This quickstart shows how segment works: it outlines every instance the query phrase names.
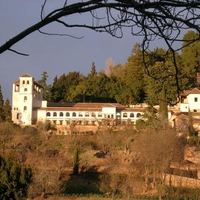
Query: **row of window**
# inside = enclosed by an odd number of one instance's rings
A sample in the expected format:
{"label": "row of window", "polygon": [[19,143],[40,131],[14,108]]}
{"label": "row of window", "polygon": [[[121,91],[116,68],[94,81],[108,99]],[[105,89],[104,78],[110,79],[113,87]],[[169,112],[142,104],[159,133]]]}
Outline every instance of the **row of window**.
{"label": "row of window", "polygon": [[23,86],[25,84],[29,84],[29,80],[25,81],[24,79],[22,82]]}
{"label": "row of window", "polygon": [[[86,112],[86,113],[79,112],[79,113],[74,112],[70,113],[71,112],[66,112],[65,114],[62,112],[58,112],[60,113],[55,112],[51,113],[52,112],[47,112],[46,115],[47,117],[51,117],[51,116],[55,117],[59,116],[60,117],[64,117],[64,115],[67,117],[78,117],[76,116],[81,117],[102,117],[102,113],[97,113],[99,114],[93,113],[92,112],[90,116],[90,113]],[[123,113],[122,116],[124,118],[128,118],[128,117],[132,118],[136,118],[134,117],[139,118],[141,115],[141,113]],[[113,118],[113,115],[107,115],[104,117],[109,118]]]}

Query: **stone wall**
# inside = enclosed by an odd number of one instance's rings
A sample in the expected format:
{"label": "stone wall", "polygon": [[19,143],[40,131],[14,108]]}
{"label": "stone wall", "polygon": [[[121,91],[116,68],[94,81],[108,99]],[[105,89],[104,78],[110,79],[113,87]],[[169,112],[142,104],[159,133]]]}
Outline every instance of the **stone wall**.
{"label": "stone wall", "polygon": [[198,179],[185,177],[169,174],[165,174],[165,185],[177,187],[181,187],[194,188],[199,188],[200,186],[200,180]]}

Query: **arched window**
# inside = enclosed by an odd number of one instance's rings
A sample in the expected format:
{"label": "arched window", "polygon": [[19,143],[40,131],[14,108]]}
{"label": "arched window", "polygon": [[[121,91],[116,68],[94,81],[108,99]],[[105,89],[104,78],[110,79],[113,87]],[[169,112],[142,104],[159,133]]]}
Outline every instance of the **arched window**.
{"label": "arched window", "polygon": [[62,117],[63,117],[63,112],[60,112],[59,116]]}
{"label": "arched window", "polygon": [[102,113],[98,113],[98,117],[102,117]]}
{"label": "arched window", "polygon": [[83,113],[81,112],[79,112],[79,117],[83,117]]}
{"label": "arched window", "polygon": [[127,113],[123,113],[123,117],[127,117]]}
{"label": "arched window", "polygon": [[46,116],[51,116],[51,113],[49,112],[47,112]]}
{"label": "arched window", "polygon": [[68,111],[66,114],[66,117],[69,117],[70,115],[70,113]]}
{"label": "arched window", "polygon": [[72,114],[73,117],[76,117],[76,113],[74,111]]}
{"label": "arched window", "polygon": [[24,106],[24,111],[26,111],[27,110],[27,106]]}
{"label": "arched window", "polygon": [[23,84],[25,84],[25,80],[23,80]]}
{"label": "arched window", "polygon": [[17,119],[21,119],[21,113],[18,113],[17,115]]}
{"label": "arched window", "polygon": [[130,113],[130,117],[133,118],[134,118],[134,113]]}
{"label": "arched window", "polygon": [[24,88],[24,91],[27,91],[27,88]]}
{"label": "arched window", "polygon": [[28,101],[27,100],[27,96],[24,96],[24,102]]}
{"label": "arched window", "polygon": [[89,113],[87,111],[85,114],[85,117],[89,117]]}
{"label": "arched window", "polygon": [[57,115],[56,111],[55,113],[54,111],[53,116],[56,117]]}
{"label": "arched window", "polygon": [[96,117],[96,114],[94,113],[92,113],[92,117]]}
{"label": "arched window", "polygon": [[137,113],[137,117],[138,119],[141,115],[141,113]]}
{"label": "arched window", "polygon": [[27,84],[29,84],[29,80],[27,80]]}

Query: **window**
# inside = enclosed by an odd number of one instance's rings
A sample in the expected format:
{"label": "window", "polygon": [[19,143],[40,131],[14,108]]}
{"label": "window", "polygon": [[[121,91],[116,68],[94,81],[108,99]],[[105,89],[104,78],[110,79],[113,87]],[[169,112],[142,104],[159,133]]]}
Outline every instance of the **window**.
{"label": "window", "polygon": [[92,117],[96,117],[96,114],[94,113],[92,113]]}
{"label": "window", "polygon": [[74,111],[72,114],[73,117],[76,117],[76,113]]}
{"label": "window", "polygon": [[27,110],[27,106],[24,106],[24,111],[26,111]]}
{"label": "window", "polygon": [[79,117],[83,117],[83,113],[80,112],[79,115]]}
{"label": "window", "polygon": [[23,80],[23,84],[25,84],[25,80]]}
{"label": "window", "polygon": [[63,117],[63,112],[60,112],[59,116],[62,117]]}
{"label": "window", "polygon": [[140,113],[137,113],[136,117],[137,116],[138,119],[141,115]]}
{"label": "window", "polygon": [[89,117],[89,113],[87,111],[85,114],[85,117]]}
{"label": "window", "polygon": [[27,100],[27,96],[24,96],[24,102],[28,101]]}
{"label": "window", "polygon": [[102,117],[102,113],[98,113],[98,117]]}
{"label": "window", "polygon": [[19,112],[17,115],[17,119],[21,119],[21,114]]}
{"label": "window", "polygon": [[27,90],[27,88],[24,88],[25,93]]}
{"label": "window", "polygon": [[46,116],[51,116],[51,113],[49,112],[47,112]]}
{"label": "window", "polygon": [[70,113],[68,111],[66,114],[66,117],[69,117],[70,115]]}
{"label": "window", "polygon": [[134,118],[134,113],[130,113],[130,117],[133,118]]}
{"label": "window", "polygon": [[27,80],[27,84],[29,84],[29,80]]}
{"label": "window", "polygon": [[56,111],[55,113],[54,111],[53,116],[56,117],[57,115]]}
{"label": "window", "polygon": [[123,113],[123,117],[127,117],[127,113]]}
{"label": "window", "polygon": [[196,96],[194,99],[194,102],[198,102],[198,98]]}

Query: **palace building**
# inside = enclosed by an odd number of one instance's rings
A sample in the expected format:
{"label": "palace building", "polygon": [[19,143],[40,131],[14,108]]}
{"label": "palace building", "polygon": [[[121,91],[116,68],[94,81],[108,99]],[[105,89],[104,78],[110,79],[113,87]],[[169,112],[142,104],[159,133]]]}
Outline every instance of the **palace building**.
{"label": "palace building", "polygon": [[36,82],[32,76],[28,74],[23,74],[25,75],[20,76],[18,81],[13,82],[12,99],[12,121],[17,124],[24,125],[34,125],[40,122],[44,122],[48,121],[55,124],[57,126],[67,126],[73,123],[80,125],[87,125],[98,126],[104,123],[117,125],[120,124],[135,123],[137,119],[139,119],[143,113],[144,107],[139,106],[130,108],[117,103],[58,103],[48,102],[43,99],[43,88]]}

